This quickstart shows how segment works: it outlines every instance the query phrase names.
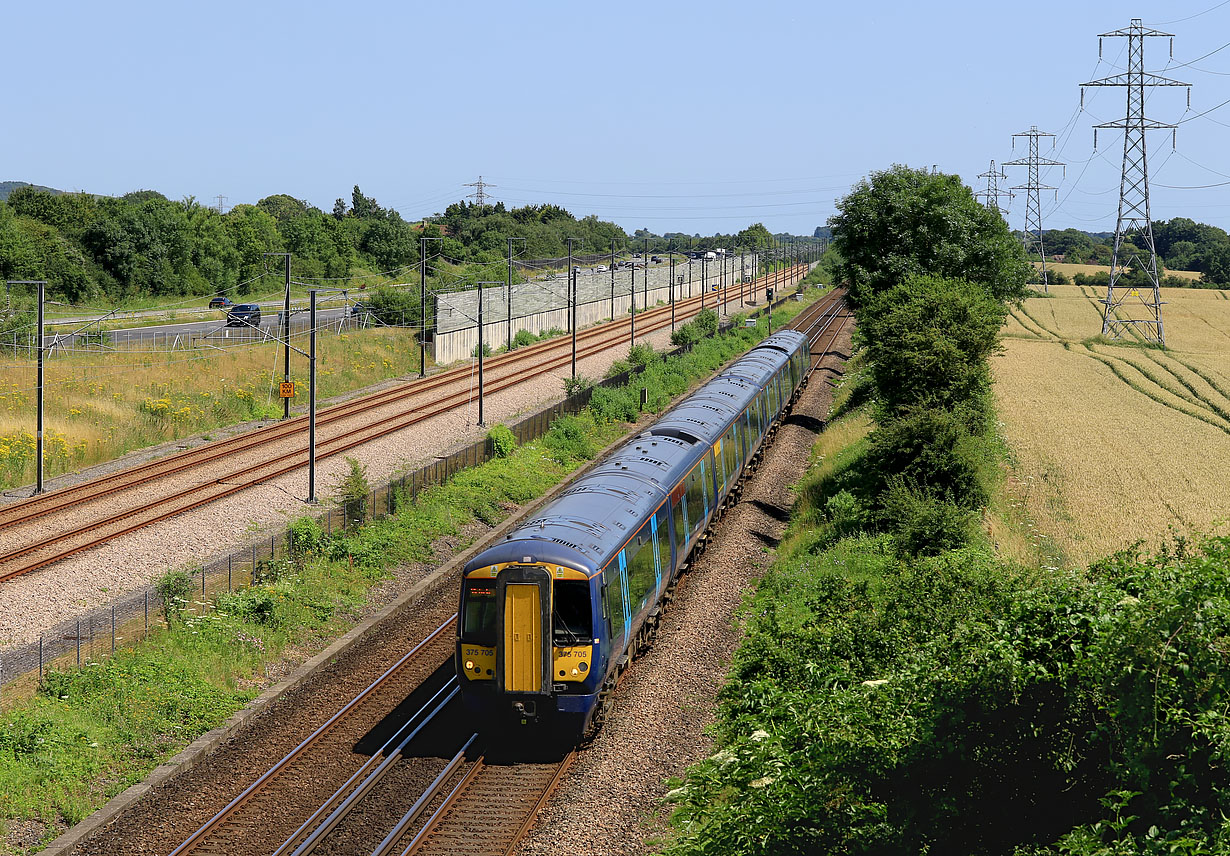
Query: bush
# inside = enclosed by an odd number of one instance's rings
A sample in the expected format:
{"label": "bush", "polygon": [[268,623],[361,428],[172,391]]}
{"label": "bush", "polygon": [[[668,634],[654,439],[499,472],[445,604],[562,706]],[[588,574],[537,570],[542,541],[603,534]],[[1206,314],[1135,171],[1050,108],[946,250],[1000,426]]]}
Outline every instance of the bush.
{"label": "bush", "polygon": [[494,456],[498,458],[507,458],[515,451],[517,443],[515,436],[509,427],[501,423],[492,427],[486,436],[489,442]]}
{"label": "bush", "polygon": [[349,470],[334,487],[333,502],[343,510],[346,526],[362,523],[366,516],[368,499],[371,493],[371,487],[365,470],[356,458],[346,457]]}
{"label": "bush", "polygon": [[960,548],[973,543],[976,537],[976,515],[948,499],[899,480],[891,483],[881,500],[885,527],[891,534],[896,552],[903,556],[929,556]]}
{"label": "bush", "polygon": [[627,359],[627,364],[631,368],[639,370],[643,370],[658,359],[658,355],[654,350],[652,346],[647,343],[638,343],[631,346]]}
{"label": "bush", "polygon": [[299,518],[291,523],[288,529],[288,543],[291,555],[298,559],[319,551],[325,538],[324,530],[315,519],[305,516]]}
{"label": "bush", "polygon": [[639,390],[634,391],[628,386],[614,387],[595,387],[589,403],[590,409],[598,420],[608,423],[623,422],[635,422],[639,417]]}
{"label": "bush", "polygon": [[594,384],[593,380],[582,375],[578,375],[574,377],[569,376],[563,379],[563,386],[564,392],[567,397],[571,397],[591,388]]}
{"label": "bush", "polygon": [[894,479],[968,509],[978,508],[988,503],[991,474],[983,441],[969,433],[959,417],[948,411],[937,409],[919,409],[889,420],[875,429],[871,434],[868,462],[874,482],[884,490]]}
{"label": "bush", "polygon": [[857,338],[865,347],[882,412],[889,417],[917,407],[952,407],[985,397],[990,386],[987,359],[998,347],[998,334],[1006,317],[1006,308],[981,287],[965,281],[917,275],[875,297],[858,312]]}
{"label": "bush", "polygon": [[526,346],[532,344],[538,340],[536,336],[530,331],[522,329],[515,334],[512,340],[510,350],[515,350],[516,348]]}
{"label": "bush", "polygon": [[[491,346],[488,342],[484,342],[482,348],[482,353],[484,357],[488,357],[492,355],[493,352]],[[476,345],[472,352],[472,357],[477,358],[479,355],[479,347],[476,343]]]}
{"label": "bush", "polygon": [[630,370],[631,366],[628,360],[620,359],[613,362],[604,373],[604,379],[610,379]]}
{"label": "bush", "polygon": [[591,459],[596,452],[583,426],[577,417],[569,416],[561,416],[553,422],[543,441],[555,461],[562,464],[572,460],[578,461]]}
{"label": "bush", "polygon": [[693,321],[699,337],[711,337],[717,334],[719,323],[718,314],[714,310],[706,308],[700,311],[696,316]]}
{"label": "bush", "polygon": [[163,605],[164,616],[168,626],[180,620],[198,588],[191,573],[181,569],[166,572],[155,584],[155,590]]}
{"label": "bush", "polygon": [[849,536],[862,531],[867,518],[866,510],[860,500],[847,490],[843,489],[827,499],[825,503],[825,516],[830,528],[830,536],[835,539]]}
{"label": "bush", "polygon": [[243,620],[271,627],[279,626],[282,622],[281,617],[278,612],[278,597],[271,589],[261,585],[257,585],[233,592],[220,593],[215,600],[217,610],[224,615],[228,615]]}

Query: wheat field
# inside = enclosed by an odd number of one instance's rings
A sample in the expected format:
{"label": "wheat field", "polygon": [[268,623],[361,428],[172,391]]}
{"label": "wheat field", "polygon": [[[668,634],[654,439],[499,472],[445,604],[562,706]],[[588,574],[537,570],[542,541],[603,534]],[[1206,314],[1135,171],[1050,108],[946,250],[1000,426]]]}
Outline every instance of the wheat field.
{"label": "wheat field", "polygon": [[[1089,275],[1100,273],[1110,273],[1110,265],[1083,264],[1051,262],[1047,261],[1047,270],[1061,272],[1070,277],[1078,273]],[[1198,280],[1202,275],[1200,271],[1187,271],[1166,269],[1163,275],[1171,275],[1185,279]],[[1035,267],[1041,266],[1035,262]]]}
{"label": "wheat field", "polygon": [[1219,531],[1218,523],[1230,517],[1230,301],[1225,291],[1162,289],[1167,350],[1101,341],[1096,288],[1060,285],[1012,310],[1003,332],[1004,352],[993,359],[995,390],[1003,432],[1014,458],[1011,485],[1036,531],[1041,550],[1056,561],[1082,564],[1142,540],[1153,546],[1173,528],[1181,533]]}

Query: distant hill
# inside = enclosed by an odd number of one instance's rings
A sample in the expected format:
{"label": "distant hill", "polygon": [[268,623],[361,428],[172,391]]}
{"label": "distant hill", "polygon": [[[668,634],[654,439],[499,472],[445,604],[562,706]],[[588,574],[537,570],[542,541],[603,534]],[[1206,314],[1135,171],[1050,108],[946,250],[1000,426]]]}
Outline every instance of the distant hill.
{"label": "distant hill", "polygon": [[60,195],[66,192],[64,191],[46,186],[36,185],[22,181],[4,181],[0,183],[0,201],[6,201],[11,193],[15,190],[22,187],[33,187],[34,189],[48,192],[52,194]]}

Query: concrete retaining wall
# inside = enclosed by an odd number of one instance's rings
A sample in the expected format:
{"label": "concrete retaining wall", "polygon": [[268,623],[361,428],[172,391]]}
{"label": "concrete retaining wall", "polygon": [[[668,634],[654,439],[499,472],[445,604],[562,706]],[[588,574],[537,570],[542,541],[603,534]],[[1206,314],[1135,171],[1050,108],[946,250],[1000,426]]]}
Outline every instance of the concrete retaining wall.
{"label": "concrete retaining wall", "polygon": [[[607,272],[580,271],[577,275],[577,319],[579,328],[629,315],[635,289],[636,311],[670,302],[670,265],[663,263],[642,269]],[[568,275],[562,273],[514,285],[511,294],[512,336],[522,329],[537,334],[553,329],[569,330]],[[477,346],[478,289],[437,296],[437,326],[433,352],[435,362],[441,365],[474,356]],[[505,285],[482,288],[484,341],[493,351],[507,344],[509,336],[509,294]],[[678,260],[675,266],[676,300],[699,295],[707,282],[710,292],[722,282],[722,261],[707,262]],[[755,254],[729,256],[725,261],[726,285],[735,286],[742,276],[756,277],[757,259]]]}

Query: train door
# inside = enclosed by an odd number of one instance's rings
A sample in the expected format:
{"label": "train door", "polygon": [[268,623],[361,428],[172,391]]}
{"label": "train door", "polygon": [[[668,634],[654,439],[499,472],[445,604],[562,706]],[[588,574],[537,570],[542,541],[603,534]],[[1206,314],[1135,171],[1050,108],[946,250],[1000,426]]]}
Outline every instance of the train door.
{"label": "train door", "polygon": [[542,566],[512,566],[501,571],[496,583],[496,599],[502,606],[497,615],[498,628],[497,637],[498,688],[509,693],[549,693],[551,684],[547,677],[552,669],[550,632],[551,600],[551,576]]}

